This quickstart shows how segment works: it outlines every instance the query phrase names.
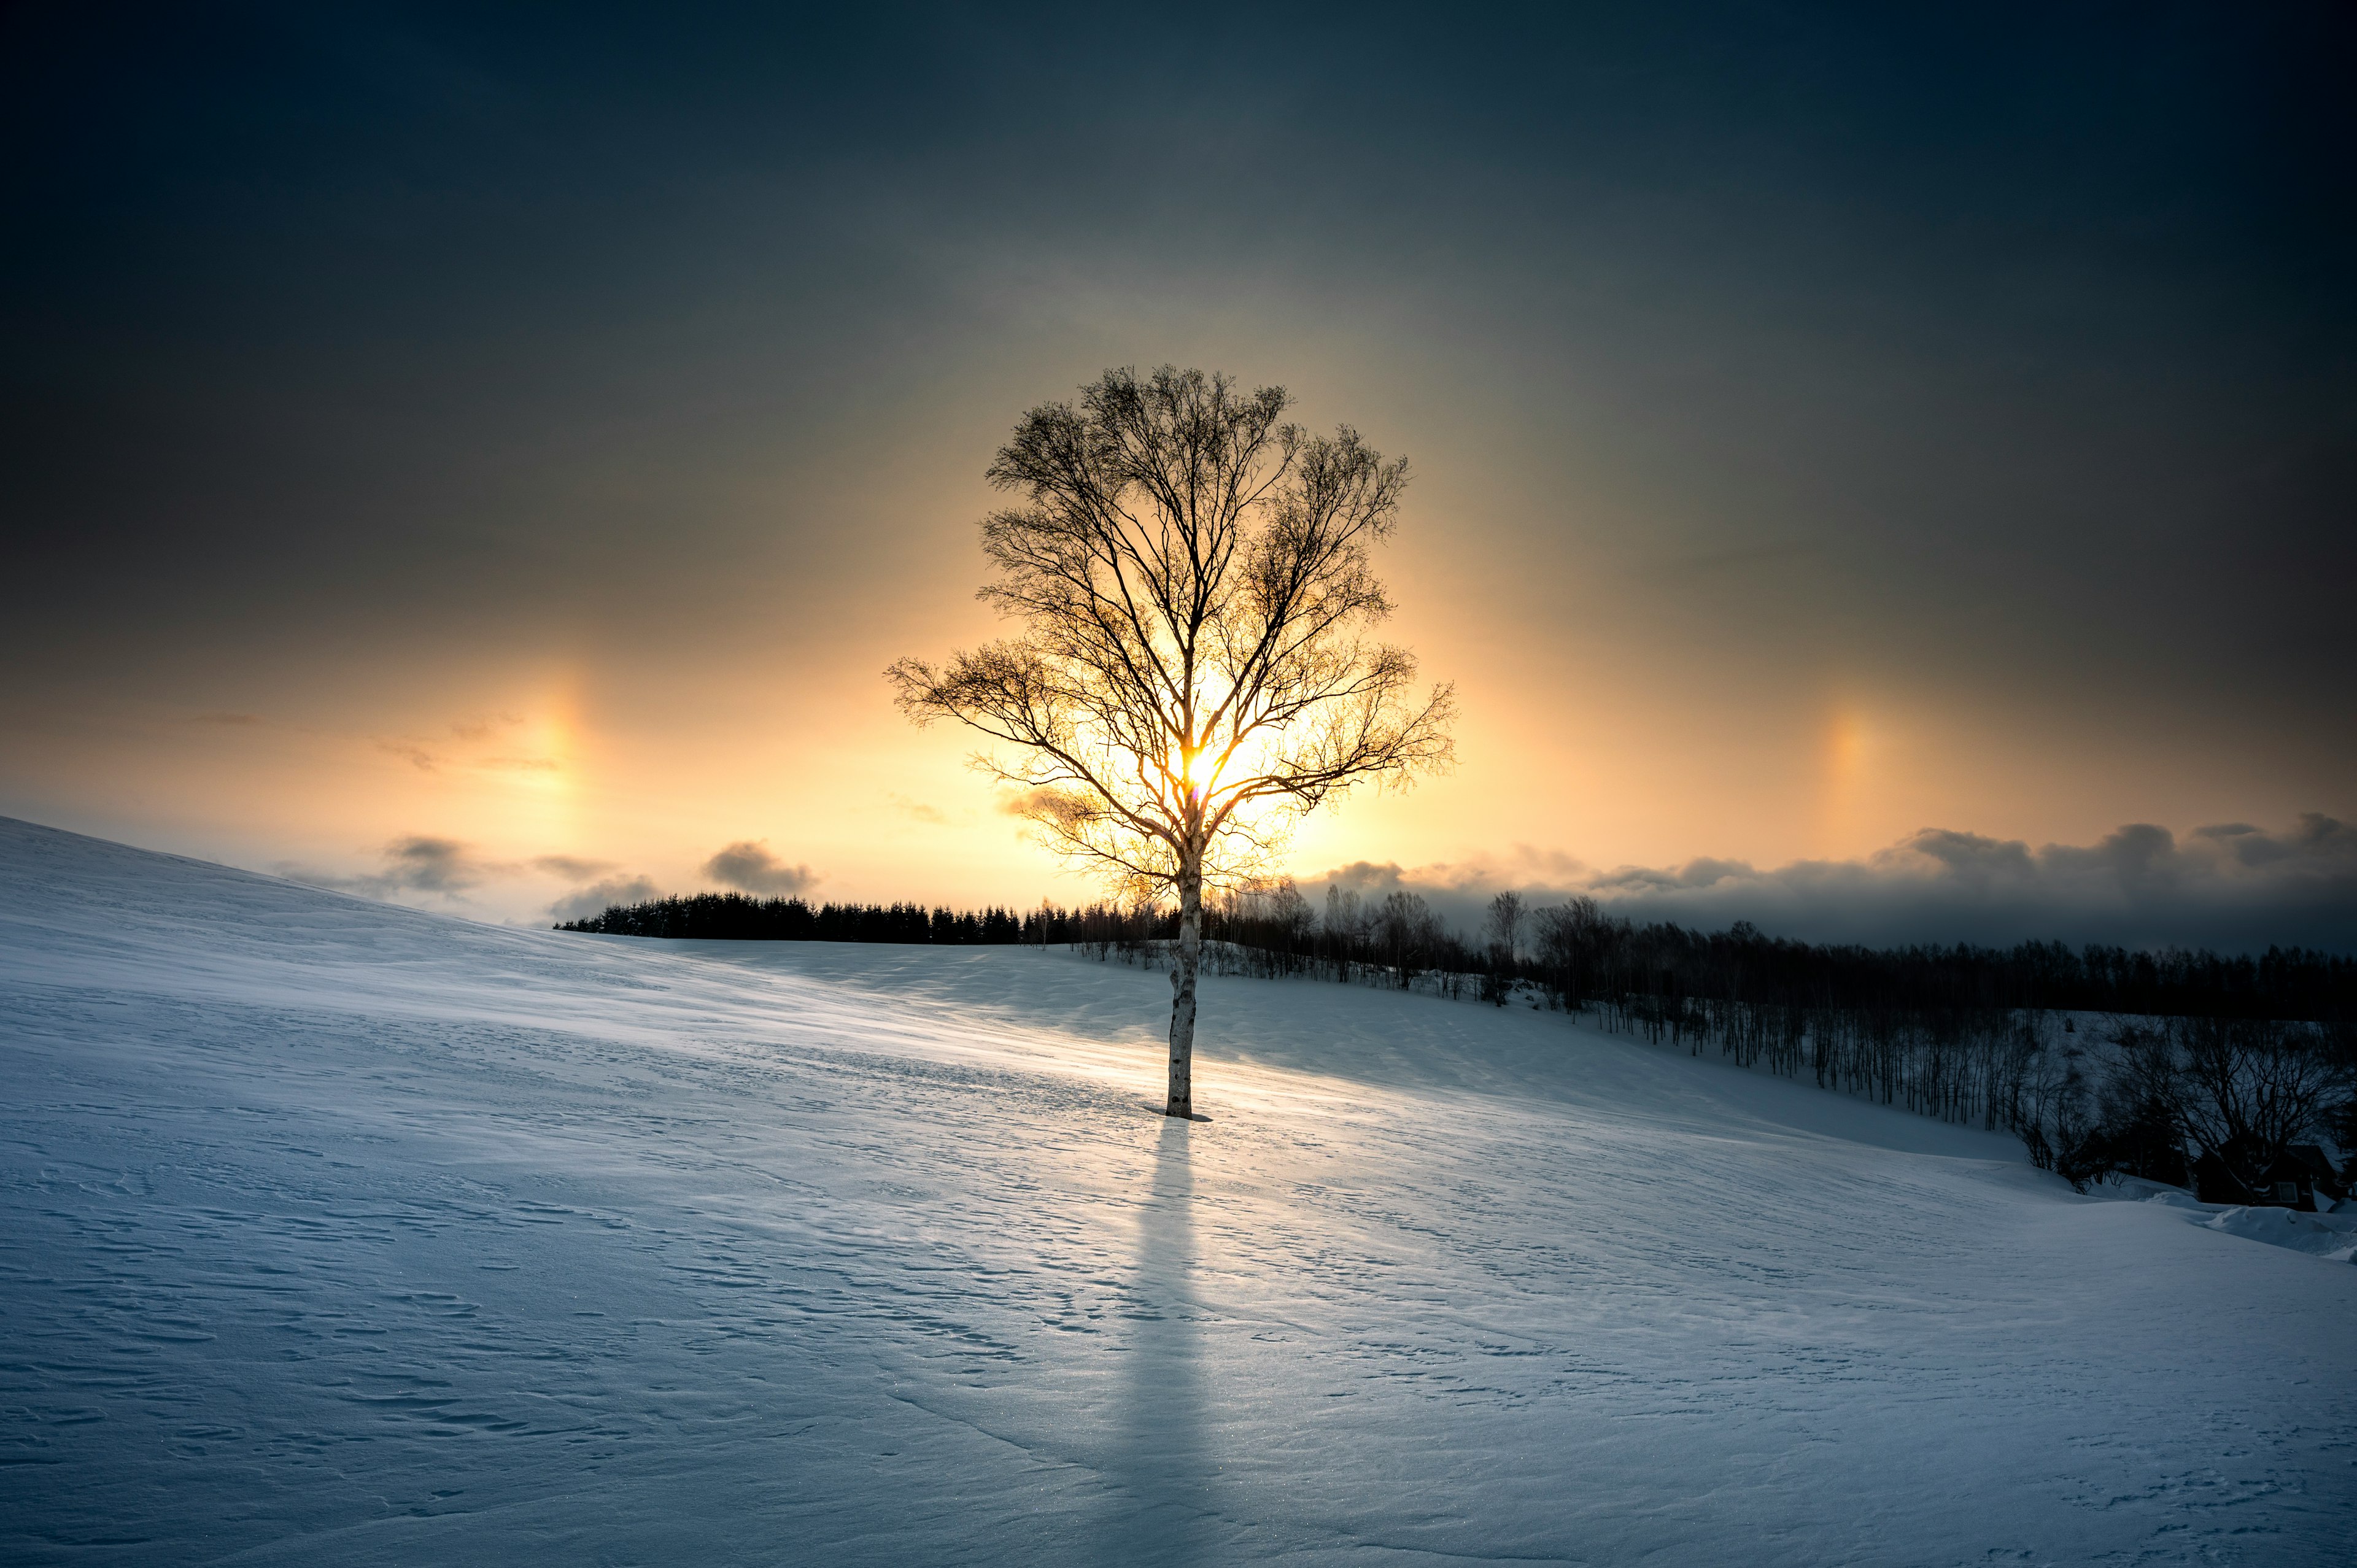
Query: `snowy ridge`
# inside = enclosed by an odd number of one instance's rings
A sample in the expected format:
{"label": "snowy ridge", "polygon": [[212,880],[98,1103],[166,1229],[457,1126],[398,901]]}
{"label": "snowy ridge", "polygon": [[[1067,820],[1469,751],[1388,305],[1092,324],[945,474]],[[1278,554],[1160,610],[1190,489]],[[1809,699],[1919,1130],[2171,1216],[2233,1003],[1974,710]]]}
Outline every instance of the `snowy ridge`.
{"label": "snowy ridge", "polygon": [[1199,1086],[1211,1124],[1157,1118],[1161,977],[1051,952],[748,944],[689,947],[478,926],[0,820],[0,1562],[1826,1563],[2338,1563],[2357,1495],[2357,1270],[2207,1229],[2169,1205],[2077,1198],[1998,1139],[1579,1030],[1555,1017],[1308,983],[1208,978]]}
{"label": "snowy ridge", "polygon": [[2298,1212],[2287,1208],[2231,1206],[2216,1210],[2201,1222],[2208,1229],[2311,1253],[2330,1262],[2348,1262],[2357,1259],[2357,1214],[2339,1213],[2322,1214]]}

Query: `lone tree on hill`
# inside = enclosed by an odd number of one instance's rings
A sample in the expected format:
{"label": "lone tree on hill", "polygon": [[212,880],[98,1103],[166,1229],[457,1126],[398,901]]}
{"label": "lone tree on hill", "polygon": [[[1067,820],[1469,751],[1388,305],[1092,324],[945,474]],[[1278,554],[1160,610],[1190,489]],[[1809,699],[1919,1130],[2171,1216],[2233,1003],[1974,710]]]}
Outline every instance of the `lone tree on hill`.
{"label": "lone tree on hill", "polygon": [[1109,370],[1073,403],[1047,403],[1026,413],[986,476],[1022,501],[982,521],[983,543],[996,576],[978,596],[1023,626],[1022,634],[933,664],[904,659],[887,671],[901,709],[919,725],[949,716],[1003,744],[975,765],[1021,791],[1016,806],[1053,850],[1100,871],[1134,897],[1175,893],[1179,909],[1166,1113],[1189,1118],[1205,879],[1232,886],[1263,866],[1294,821],[1361,780],[1397,784],[1451,761],[1452,687],[1415,697],[1414,656],[1367,635],[1393,607],[1370,568],[1370,547],[1391,533],[1408,472],[1404,459],[1386,462],[1347,426],[1319,437],[1281,419],[1291,400],[1281,387],[1242,394],[1229,376],[1164,367],[1146,376]]}

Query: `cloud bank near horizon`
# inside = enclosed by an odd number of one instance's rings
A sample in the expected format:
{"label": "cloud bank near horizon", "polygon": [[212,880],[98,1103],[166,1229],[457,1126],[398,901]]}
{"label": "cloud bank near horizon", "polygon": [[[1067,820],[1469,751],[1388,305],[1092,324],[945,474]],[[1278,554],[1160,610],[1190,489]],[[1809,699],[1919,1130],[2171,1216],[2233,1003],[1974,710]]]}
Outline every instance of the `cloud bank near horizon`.
{"label": "cloud bank near horizon", "polygon": [[379,871],[348,875],[317,870],[293,862],[280,862],[272,869],[289,879],[378,898],[395,898],[404,894],[424,895],[447,901],[463,901],[468,891],[518,867],[482,859],[464,842],[435,835],[411,834],[391,841],[382,852],[382,866]]}
{"label": "cloud bank near horizon", "polygon": [[730,888],[762,897],[793,897],[811,889],[822,879],[807,865],[785,865],[767,846],[767,841],[736,841],[710,857],[701,867],[704,875]]}
{"label": "cloud bank near horizon", "polygon": [[[2235,952],[2298,946],[2357,954],[2357,825],[2311,811],[2281,831],[2234,822],[2177,833],[2155,823],[2127,823],[2090,845],[2040,844],[1948,829],[1925,829],[1861,859],[1806,860],[1764,868],[1737,858],[1698,857],[1674,867],[1591,865],[1566,854],[1535,850],[1411,866],[1360,860],[1296,882],[1318,908],[1330,886],[1375,901],[1398,889],[1415,893],[1462,931],[1478,930],[1488,899],[1510,888],[1538,906],[1588,895],[1617,916],[1716,930],[1743,919],[1773,936],[1875,946],[2050,940],[2145,947],[2195,946]],[[451,838],[411,834],[384,845],[379,871],[339,876],[281,864],[279,874],[375,897],[457,908],[515,881],[550,879],[569,886],[545,911],[564,921],[662,896],[657,881],[606,861],[557,854],[502,861]],[[807,865],[782,861],[763,840],[730,843],[698,867],[706,881],[765,897],[806,895],[824,878]]]}
{"label": "cloud bank near horizon", "polygon": [[[539,912],[560,922],[588,918],[613,906],[642,903],[664,897],[663,887],[651,876],[625,870],[612,861],[563,854],[504,859],[484,854],[469,842],[432,834],[406,834],[391,841],[378,852],[379,868],[348,875],[293,862],[277,862],[270,870],[289,879],[380,899],[482,914],[485,898],[512,920],[520,913],[513,896],[519,884],[557,882],[567,889]],[[697,873],[709,883],[761,897],[791,897],[805,893],[825,879],[807,865],[785,863],[770,849],[766,841],[743,840],[728,843],[701,863]]]}
{"label": "cloud bank near horizon", "polygon": [[645,875],[623,874],[609,861],[563,854],[544,854],[514,861],[488,857],[468,842],[437,835],[411,834],[393,839],[382,849],[379,870],[350,875],[329,872],[292,862],[278,862],[272,870],[292,880],[395,902],[435,905],[454,910],[474,907],[476,891],[529,879],[550,879],[575,886],[546,907],[545,913],[558,920],[580,919],[601,912],[610,905],[636,903],[660,897],[658,884]]}
{"label": "cloud bank near horizon", "polygon": [[579,921],[598,916],[610,907],[634,905],[662,897],[660,887],[651,878],[642,875],[607,877],[557,899],[548,907],[547,914],[561,921]]}
{"label": "cloud bank near horizon", "polygon": [[1925,829],[1861,860],[1804,860],[1764,870],[1744,861],[1701,857],[1676,867],[1590,867],[1568,856],[1525,850],[1514,857],[1416,866],[1359,861],[1298,884],[1316,903],[1329,886],[1377,899],[1397,888],[1415,892],[1461,929],[1475,929],[1487,899],[1509,888],[1539,904],[1590,895],[1615,915],[1717,930],[1745,919],[1774,936],[1873,945],[1966,941],[2007,944],[2029,939],[2244,950],[2294,945],[2357,952],[2357,827],[2316,812],[2278,832],[2239,822],[2201,827],[2181,837],[2154,823],[2126,824],[2093,845],[2040,844],[1945,829]]}

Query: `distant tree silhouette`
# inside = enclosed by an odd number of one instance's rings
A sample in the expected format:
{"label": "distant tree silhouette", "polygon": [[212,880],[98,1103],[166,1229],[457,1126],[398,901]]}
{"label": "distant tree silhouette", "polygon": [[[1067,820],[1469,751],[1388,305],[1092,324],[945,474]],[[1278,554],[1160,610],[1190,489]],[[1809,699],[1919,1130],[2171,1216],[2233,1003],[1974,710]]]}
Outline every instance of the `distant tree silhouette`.
{"label": "distant tree silhouette", "polygon": [[909,903],[810,905],[799,898],[759,899],[733,892],[675,897],[609,908],[597,916],[557,925],[556,929],[601,934],[672,939],[804,940],[948,945],[1069,944],[1136,947],[1171,935],[1176,924],[1164,911],[1100,905],[1068,910],[1046,902],[1024,915],[996,907],[970,912]]}
{"label": "distant tree silhouette", "polygon": [[1450,760],[1451,688],[1415,697],[1414,657],[1367,635],[1392,607],[1370,564],[1371,547],[1391,532],[1407,475],[1405,460],[1385,461],[1349,428],[1318,437],[1282,419],[1290,399],[1281,387],[1243,394],[1228,376],[1164,367],[1146,376],[1109,370],[1073,403],[1047,403],[1026,413],[986,476],[1021,500],[983,521],[983,545],[996,575],[980,596],[1023,627],[1020,635],[934,664],[904,659],[888,671],[902,710],[920,725],[950,717],[1003,747],[975,760],[1019,793],[1017,805],[1050,848],[1103,873],[1131,899],[1175,896],[1178,908],[1166,1113],[1189,1117],[1206,882],[1234,884],[1263,864],[1293,821],[1360,781],[1398,782]]}
{"label": "distant tree silhouette", "polygon": [[1520,934],[1525,918],[1522,897],[1510,890],[1497,894],[1486,908],[1484,926],[1491,961],[1484,985],[1484,998],[1501,1007],[1511,997],[1519,965]]}

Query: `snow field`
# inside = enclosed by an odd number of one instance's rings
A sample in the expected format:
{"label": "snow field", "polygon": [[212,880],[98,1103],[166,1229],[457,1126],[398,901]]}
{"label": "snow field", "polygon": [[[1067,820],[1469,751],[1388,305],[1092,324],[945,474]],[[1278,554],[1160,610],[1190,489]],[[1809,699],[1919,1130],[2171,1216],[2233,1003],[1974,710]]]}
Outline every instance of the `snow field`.
{"label": "snow field", "polygon": [[2024,1164],[2017,1144],[1584,1031],[1557,1016],[1315,983],[1206,979],[1198,1125],[1158,1118],[1163,978],[1052,951],[653,943],[476,926],[0,821],[0,1560],[11,1563],[2340,1563],[2357,1501],[2357,1269],[2222,1232],[2168,1205],[2082,1199]]}

